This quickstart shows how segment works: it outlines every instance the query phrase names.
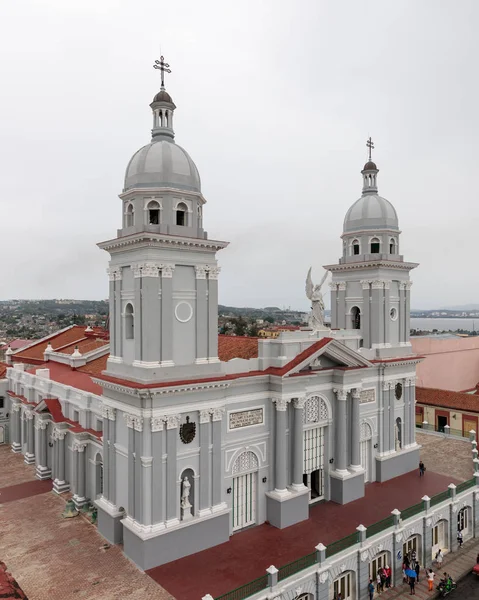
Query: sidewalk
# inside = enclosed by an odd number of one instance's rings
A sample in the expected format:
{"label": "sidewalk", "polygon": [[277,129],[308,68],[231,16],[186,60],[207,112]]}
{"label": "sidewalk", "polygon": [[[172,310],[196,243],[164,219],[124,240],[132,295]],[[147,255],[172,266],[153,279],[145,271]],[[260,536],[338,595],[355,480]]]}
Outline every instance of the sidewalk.
{"label": "sidewalk", "polygon": [[[464,544],[462,549],[445,556],[442,567],[439,571],[433,564],[432,569],[436,573],[433,592],[429,592],[427,583],[423,567],[421,570],[419,583],[415,587],[416,593],[415,598],[418,600],[425,600],[439,597],[436,589],[443,572],[448,572],[452,577],[456,581],[471,571],[476,562],[476,558],[479,551],[479,539],[476,538],[468,541]],[[374,599],[381,598],[384,600],[391,600],[411,598],[409,584],[401,584],[397,587],[387,590],[380,594],[375,593]]]}

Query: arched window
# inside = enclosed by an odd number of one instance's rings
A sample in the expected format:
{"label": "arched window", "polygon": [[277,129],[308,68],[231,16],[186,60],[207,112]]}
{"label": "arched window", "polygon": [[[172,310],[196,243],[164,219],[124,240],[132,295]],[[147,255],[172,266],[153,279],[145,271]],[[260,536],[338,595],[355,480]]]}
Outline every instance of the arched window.
{"label": "arched window", "polygon": [[132,204],[131,203],[127,206],[125,214],[125,225],[126,227],[130,227],[134,225],[134,209]]}
{"label": "arched window", "polygon": [[356,306],[354,306],[351,310],[351,324],[353,329],[358,329],[358,331],[361,327],[361,322],[360,309]]}
{"label": "arched window", "polygon": [[355,239],[352,243],[352,254],[355,255],[359,255],[360,253],[360,245],[359,240]]}
{"label": "arched window", "polygon": [[396,420],[395,429],[395,447],[396,451],[402,449],[402,421],[400,417],[399,416]]}
{"label": "arched window", "polygon": [[390,239],[389,248],[389,253],[392,254],[396,254],[397,250],[396,245],[396,240],[393,238]]}
{"label": "arched window", "polygon": [[160,204],[156,201],[150,201],[147,207],[148,215],[148,224],[155,225],[160,225]]}
{"label": "arched window", "polygon": [[177,206],[176,209],[176,225],[181,226],[186,226],[187,224],[187,213],[188,209],[185,203],[180,202]]}
{"label": "arched window", "polygon": [[380,251],[380,240],[377,238],[372,238],[370,242],[370,250],[371,254],[378,254]]}
{"label": "arched window", "polygon": [[134,315],[133,306],[128,302],[125,309],[125,335],[126,339],[134,339]]}

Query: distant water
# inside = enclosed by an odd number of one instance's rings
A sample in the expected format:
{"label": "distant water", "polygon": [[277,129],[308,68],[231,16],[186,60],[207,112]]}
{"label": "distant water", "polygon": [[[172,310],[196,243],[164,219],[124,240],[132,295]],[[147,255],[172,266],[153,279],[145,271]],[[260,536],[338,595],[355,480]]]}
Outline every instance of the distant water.
{"label": "distant water", "polygon": [[479,331],[479,319],[461,318],[411,318],[411,329],[427,330],[431,331],[435,329],[439,331],[455,331],[459,329],[470,331]]}

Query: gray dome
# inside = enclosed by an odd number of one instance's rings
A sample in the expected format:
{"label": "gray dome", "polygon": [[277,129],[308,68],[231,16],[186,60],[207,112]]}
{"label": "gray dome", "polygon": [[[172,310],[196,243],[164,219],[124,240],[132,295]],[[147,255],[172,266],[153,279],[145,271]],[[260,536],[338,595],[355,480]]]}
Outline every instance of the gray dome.
{"label": "gray dome", "polygon": [[384,198],[376,194],[365,194],[353,204],[346,214],[343,229],[344,233],[362,230],[373,230],[392,229],[399,232],[398,219],[396,211],[392,204]]}
{"label": "gray dome", "polygon": [[171,97],[165,90],[161,90],[160,92],[156,94],[153,100],[153,104],[155,102],[167,102],[173,104],[173,101]]}
{"label": "gray dome", "polygon": [[201,183],[199,174],[195,164],[185,150],[171,140],[160,139],[154,141],[140,149],[134,154],[127,167],[125,176],[124,191],[134,188],[159,187],[169,187],[201,193]]}

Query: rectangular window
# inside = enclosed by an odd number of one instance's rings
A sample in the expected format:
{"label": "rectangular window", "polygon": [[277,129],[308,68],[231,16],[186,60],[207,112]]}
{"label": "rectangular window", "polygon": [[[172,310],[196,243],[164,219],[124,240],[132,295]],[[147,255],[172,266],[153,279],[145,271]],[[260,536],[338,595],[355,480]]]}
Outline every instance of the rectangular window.
{"label": "rectangular window", "polygon": [[159,224],[159,213],[160,213],[159,209],[150,209],[149,212],[149,220],[150,224],[157,225]]}
{"label": "rectangular window", "polygon": [[4,408],[4,396],[0,396],[0,408]]}
{"label": "rectangular window", "polygon": [[380,252],[380,244],[378,243],[371,243],[371,252],[372,254],[376,254]]}

